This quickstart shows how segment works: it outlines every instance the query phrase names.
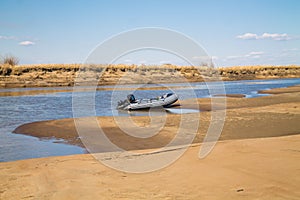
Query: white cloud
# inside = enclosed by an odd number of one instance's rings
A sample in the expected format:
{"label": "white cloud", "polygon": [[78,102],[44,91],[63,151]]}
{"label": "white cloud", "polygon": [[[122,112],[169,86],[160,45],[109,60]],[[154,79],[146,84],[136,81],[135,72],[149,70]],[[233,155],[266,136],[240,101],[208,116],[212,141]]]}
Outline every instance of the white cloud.
{"label": "white cloud", "polygon": [[243,56],[246,57],[253,57],[257,58],[264,54],[264,52],[260,51],[256,52],[251,52]]}
{"label": "white cloud", "polygon": [[19,43],[19,45],[24,46],[30,46],[35,45],[35,43],[31,41],[23,41]]}
{"label": "white cloud", "polygon": [[295,57],[299,57],[300,55],[299,51],[300,52],[298,48],[288,48],[290,49],[285,49],[281,50],[278,56],[276,57],[290,57],[288,58]]}
{"label": "white cloud", "polygon": [[242,35],[239,35],[235,38],[247,40],[253,39],[257,40],[262,39],[269,39],[279,41],[294,39],[292,37],[285,33],[281,34],[277,33],[263,33],[262,35],[258,35],[253,33],[246,33]]}
{"label": "white cloud", "polygon": [[244,59],[247,58],[254,58],[256,59],[261,57],[264,53],[265,52],[259,51],[254,51],[247,54],[243,55],[237,55],[227,56],[226,59],[227,60]]}
{"label": "white cloud", "polygon": [[265,33],[261,35],[260,38],[261,39],[268,39],[279,40],[279,41],[283,40],[287,40],[291,39],[290,35],[289,37],[288,34],[284,33],[285,34],[280,34],[276,33],[272,34],[268,33]]}
{"label": "white cloud", "polygon": [[239,55],[232,55],[225,57],[218,62],[220,62],[219,66],[226,66],[247,65],[287,65],[300,63],[300,49],[298,48],[288,48],[286,49],[275,49],[270,52],[256,51],[254,51]]}
{"label": "white cloud", "polygon": [[284,49],[281,51],[286,52],[292,52],[300,50],[297,48],[291,48],[289,49]]}
{"label": "white cloud", "polygon": [[1,36],[0,34],[0,39],[7,40],[15,40],[16,38],[17,37],[11,36]]}
{"label": "white cloud", "polygon": [[251,39],[257,39],[258,37],[258,35],[256,34],[250,33],[246,33],[242,35],[238,35],[237,38],[242,39],[246,39],[244,40]]}
{"label": "white cloud", "polygon": [[250,52],[249,55],[261,55],[265,53],[261,51],[253,51],[255,52]]}

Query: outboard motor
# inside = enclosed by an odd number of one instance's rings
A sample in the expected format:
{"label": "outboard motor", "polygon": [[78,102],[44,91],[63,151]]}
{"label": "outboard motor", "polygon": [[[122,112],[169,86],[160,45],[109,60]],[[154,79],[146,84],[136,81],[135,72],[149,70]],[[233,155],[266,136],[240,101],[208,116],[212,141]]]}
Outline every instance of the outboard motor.
{"label": "outboard motor", "polygon": [[127,98],[130,103],[134,103],[136,100],[133,94],[129,94],[127,97]]}

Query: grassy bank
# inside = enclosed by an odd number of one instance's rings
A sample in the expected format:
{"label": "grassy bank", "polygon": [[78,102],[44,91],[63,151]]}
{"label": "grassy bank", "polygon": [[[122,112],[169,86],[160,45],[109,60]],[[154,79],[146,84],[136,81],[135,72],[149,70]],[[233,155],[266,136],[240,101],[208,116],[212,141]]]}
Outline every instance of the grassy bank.
{"label": "grassy bank", "polygon": [[[23,87],[40,87],[63,86],[73,86],[75,81],[82,82],[86,81],[88,85],[90,79],[99,80],[97,85],[107,85],[116,84],[121,79],[122,83],[161,83],[180,82],[180,79],[189,81],[190,82],[206,81],[216,77],[226,81],[229,80],[244,80],[263,79],[286,78],[291,78],[300,77],[300,66],[295,65],[283,66],[244,66],[224,67],[215,69],[204,66],[202,67],[165,65],[144,65],[140,66],[136,65],[94,65],[84,66],[80,64],[37,64],[33,65],[18,65],[14,66],[8,65],[0,65],[0,88]],[[80,74],[80,79],[75,78]]]}

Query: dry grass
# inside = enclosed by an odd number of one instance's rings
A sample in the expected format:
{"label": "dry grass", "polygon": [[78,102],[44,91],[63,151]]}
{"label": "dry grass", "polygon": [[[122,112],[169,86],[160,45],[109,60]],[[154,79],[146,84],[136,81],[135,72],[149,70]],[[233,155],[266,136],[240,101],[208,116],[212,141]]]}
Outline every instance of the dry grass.
{"label": "dry grass", "polygon": [[[49,69],[58,70],[63,68],[64,69],[77,69],[83,66],[84,66],[88,67],[93,68],[91,67],[98,68],[121,69],[130,70],[138,68],[141,69],[172,69],[176,70],[197,69],[203,70],[212,69],[206,66],[187,66],[169,65],[171,64],[165,65],[139,65],[131,64],[133,65],[117,64],[111,64],[107,65],[101,64],[92,64],[88,65],[76,64],[32,64],[30,65],[19,65],[15,67],[32,69],[36,68],[37,69]],[[295,65],[273,66],[257,65],[255,66],[239,66],[225,67],[215,68],[220,71],[237,70],[263,70],[273,69],[294,68],[300,68],[300,65]]]}
{"label": "dry grass", "polygon": [[[217,81],[221,79],[225,81],[240,80],[268,79],[285,78],[300,78],[300,66],[296,65],[282,66],[238,66],[218,68],[211,68],[206,66],[196,67],[192,66],[162,65],[132,65],[116,64],[112,65],[90,64],[48,64],[18,65],[14,66],[7,64],[2,64],[0,67],[0,88],[11,87],[42,87],[65,86],[72,86],[80,81],[85,84],[90,84],[89,80],[99,80],[98,85],[110,85],[115,84],[122,78],[125,84],[150,83],[173,83],[183,81],[177,77],[180,77],[191,82],[213,81]],[[85,72],[83,73],[76,73],[78,72]]]}
{"label": "dry grass", "polygon": [[6,55],[3,57],[1,57],[1,63],[5,65],[15,66],[16,65],[19,63],[19,59],[16,57],[12,55]]}
{"label": "dry grass", "polygon": [[12,65],[7,63],[0,65],[0,74],[5,76],[10,75],[19,75],[30,72],[39,72],[37,71],[50,72],[61,71],[68,72],[87,71],[100,72],[105,69],[111,73],[131,71],[135,72],[136,70],[143,71],[177,71],[183,73],[189,73],[194,74],[198,72],[206,74],[210,72],[214,72],[218,71],[220,75],[233,74],[249,74],[266,71],[274,73],[282,72],[288,70],[300,70],[300,65],[276,66],[259,66],[261,65],[253,66],[236,66],[230,67],[210,68],[205,66],[201,67],[188,66],[166,65],[128,65],[120,64],[110,65],[106,65],[98,64],[100,65],[92,64],[88,65],[76,64],[43,64],[21,65]]}
{"label": "dry grass", "polygon": [[252,71],[267,70],[284,69],[299,69],[300,67],[300,65],[291,65],[279,66],[275,66],[267,65],[269,66],[261,65],[257,65],[255,66],[238,66],[226,67],[222,67],[218,68],[220,72],[221,71],[227,71],[231,70],[235,71],[246,70]]}

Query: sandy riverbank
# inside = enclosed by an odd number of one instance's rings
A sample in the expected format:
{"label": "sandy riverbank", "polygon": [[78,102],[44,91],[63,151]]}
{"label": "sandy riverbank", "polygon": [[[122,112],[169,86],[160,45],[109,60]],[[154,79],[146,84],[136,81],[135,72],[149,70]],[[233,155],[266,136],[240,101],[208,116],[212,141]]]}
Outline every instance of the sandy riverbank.
{"label": "sandy riverbank", "polygon": [[[295,91],[292,93],[285,93],[257,98],[226,98],[226,116],[224,126],[220,140],[240,139],[290,135],[300,133],[300,93]],[[122,147],[129,150],[154,148],[158,148],[165,145],[170,142],[178,130],[181,119],[181,115],[167,115],[165,124],[161,130],[154,136],[146,139],[131,137],[118,127],[116,120],[124,121],[127,117],[119,117],[115,119],[112,117],[103,117],[91,118],[92,121],[97,120],[103,130],[110,139]],[[75,124],[73,119],[62,119],[55,120],[36,122],[22,125],[15,129],[14,133],[30,135],[41,138],[52,138],[63,139],[68,143],[83,146],[76,129]],[[202,142],[204,137],[211,122],[211,99],[199,99],[197,100],[187,100],[180,102],[183,107],[189,109],[200,109],[200,113],[185,114],[186,118],[192,121],[200,117],[200,125],[193,143]],[[145,127],[149,126],[151,120],[149,116],[132,116],[131,119],[140,127]],[[285,88],[280,90],[289,92],[290,88]],[[200,105],[194,105],[196,101]],[[219,109],[217,103],[215,109]],[[173,108],[175,109],[181,108],[180,106]],[[87,128],[90,125],[86,124]]]}
{"label": "sandy riverbank", "polygon": [[299,158],[300,135],[281,137],[229,141],[219,142],[209,156],[202,160],[197,157],[199,146],[192,147],[177,161],[170,166],[156,172],[141,174],[129,174],[116,171],[101,164],[89,154],[59,157],[44,158],[4,163],[0,163],[0,199],[110,199],[267,199],[299,199],[300,195],[300,165]]}
{"label": "sandy riverbank", "polygon": [[[276,95],[250,99],[242,98],[227,98],[227,114],[225,120],[225,125],[220,140],[210,154],[204,159],[198,159],[199,146],[209,125],[211,116],[209,99],[199,99],[200,109],[200,126],[192,147],[177,161],[170,166],[155,172],[140,174],[130,174],[116,171],[101,164],[89,154],[46,158],[0,163],[0,199],[7,199],[146,199],[283,199],[300,199],[300,164],[299,160],[300,144],[300,92],[295,89],[286,88],[277,90]],[[114,120],[110,117],[102,117],[96,118],[112,141],[125,149],[134,150],[157,148],[163,146],[172,139],[177,128],[180,115],[168,115],[165,127],[156,135],[147,139],[141,139],[130,137],[117,128]],[[65,139],[71,144],[82,145],[78,140],[73,119],[64,119],[26,124],[16,129],[16,132],[41,137],[48,137],[52,136]],[[132,120],[141,127],[149,125],[149,117],[133,117]],[[191,99],[180,103],[186,108],[196,108]],[[199,117],[199,113],[188,114],[191,120]],[[127,157],[123,159],[136,159],[133,157]]]}

